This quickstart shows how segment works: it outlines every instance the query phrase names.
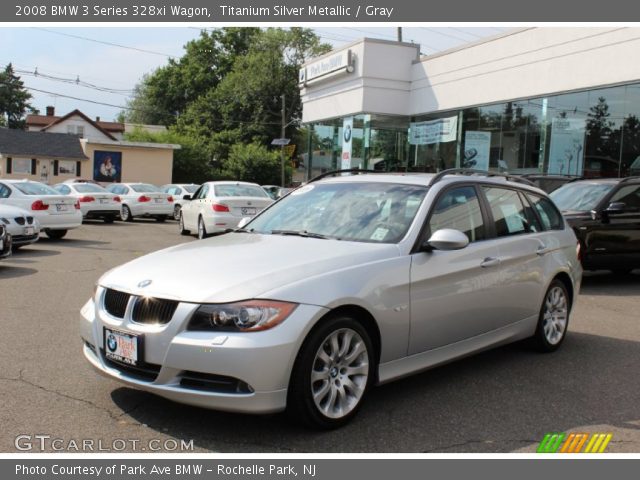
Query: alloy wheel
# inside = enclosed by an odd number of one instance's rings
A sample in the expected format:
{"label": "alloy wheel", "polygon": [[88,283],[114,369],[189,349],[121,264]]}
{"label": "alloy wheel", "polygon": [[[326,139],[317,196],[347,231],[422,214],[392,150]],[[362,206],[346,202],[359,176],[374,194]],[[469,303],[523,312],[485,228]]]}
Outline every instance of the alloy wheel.
{"label": "alloy wheel", "polygon": [[316,353],[311,372],[311,389],[312,397],[316,407],[326,417],[336,419],[346,416],[358,405],[366,389],[369,372],[369,353],[365,342],[357,332],[349,328],[343,328],[330,333],[322,343]]}
{"label": "alloy wheel", "polygon": [[554,345],[558,344],[565,335],[568,318],[568,304],[565,292],[561,287],[557,286],[550,289],[545,300],[545,307],[543,315],[543,328],[545,337],[549,344]]}

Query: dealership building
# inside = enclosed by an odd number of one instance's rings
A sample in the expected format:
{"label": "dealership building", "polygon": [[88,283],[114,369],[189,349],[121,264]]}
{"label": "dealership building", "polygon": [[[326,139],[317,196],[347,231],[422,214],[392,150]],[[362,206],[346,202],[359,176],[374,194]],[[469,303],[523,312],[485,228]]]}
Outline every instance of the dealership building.
{"label": "dealership building", "polygon": [[434,172],[447,168],[465,167],[517,173],[553,173],[594,177],[640,176],[640,63],[636,60],[640,47],[640,28],[612,27],[567,28],[541,27],[517,29],[433,55],[421,56],[420,45],[374,39],[363,39],[308,61],[300,71],[300,87],[308,141],[296,177],[309,177],[334,168],[360,168]]}

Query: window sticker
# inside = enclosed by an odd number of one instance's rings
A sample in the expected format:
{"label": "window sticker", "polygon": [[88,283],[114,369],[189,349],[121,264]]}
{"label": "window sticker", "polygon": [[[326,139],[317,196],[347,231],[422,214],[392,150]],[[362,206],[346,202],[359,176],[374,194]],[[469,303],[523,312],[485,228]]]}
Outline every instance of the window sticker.
{"label": "window sticker", "polygon": [[514,233],[521,232],[525,229],[521,218],[519,214],[518,209],[515,205],[511,204],[504,204],[499,206],[505,219],[509,233]]}
{"label": "window sticker", "polygon": [[371,240],[380,241],[384,240],[389,231],[389,229],[381,227],[378,227],[373,233],[370,237]]}

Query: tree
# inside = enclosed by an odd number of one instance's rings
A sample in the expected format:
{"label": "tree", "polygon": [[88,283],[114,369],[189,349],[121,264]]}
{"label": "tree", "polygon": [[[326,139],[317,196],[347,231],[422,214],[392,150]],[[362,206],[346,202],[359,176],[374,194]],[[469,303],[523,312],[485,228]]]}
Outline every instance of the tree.
{"label": "tree", "polygon": [[[262,185],[269,184],[280,184],[281,176],[281,170],[280,155],[278,151],[268,150],[265,146],[255,143],[249,144],[236,144],[231,147],[228,159],[225,164],[225,173],[228,178],[237,180],[254,182]],[[290,166],[288,166],[286,173],[290,179]]]}
{"label": "tree", "polygon": [[170,59],[168,64],[158,69],[150,75],[145,75],[140,83],[135,87],[133,98],[128,103],[127,120],[134,123],[149,124],[173,125],[191,103],[217,86],[222,79],[228,74],[238,56],[246,54],[253,40],[260,32],[259,28],[241,28],[235,27],[219,29],[211,32],[204,30],[200,32],[200,37],[187,43],[184,55],[179,59]]}
{"label": "tree", "polygon": [[4,125],[14,129],[23,129],[25,124],[24,117],[27,112],[38,112],[28,103],[32,96],[24,87],[24,83],[15,74],[11,63],[9,63],[5,69],[0,74],[0,125]]}

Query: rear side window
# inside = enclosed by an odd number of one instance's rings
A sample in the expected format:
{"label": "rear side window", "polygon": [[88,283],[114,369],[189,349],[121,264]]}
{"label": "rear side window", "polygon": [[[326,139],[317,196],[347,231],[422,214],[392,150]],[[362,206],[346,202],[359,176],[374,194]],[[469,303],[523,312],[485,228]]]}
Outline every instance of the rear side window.
{"label": "rear side window", "polygon": [[8,187],[3,184],[0,184],[0,198],[8,198],[10,195],[11,191]]}
{"label": "rear side window", "polygon": [[429,222],[429,228],[431,235],[438,230],[446,228],[458,230],[466,234],[470,242],[477,241],[485,239],[485,231],[479,201],[474,187],[470,186],[452,188],[444,193],[438,200],[432,212]]}
{"label": "rear side window", "polygon": [[524,206],[516,190],[490,187],[483,187],[483,190],[488,200],[494,221],[496,236],[501,237],[529,233],[535,231],[535,226],[531,225],[526,215]]}
{"label": "rear side window", "polygon": [[560,230],[564,229],[564,222],[562,216],[557,209],[549,199],[530,193],[526,193],[526,195],[541,219],[544,230]]}

